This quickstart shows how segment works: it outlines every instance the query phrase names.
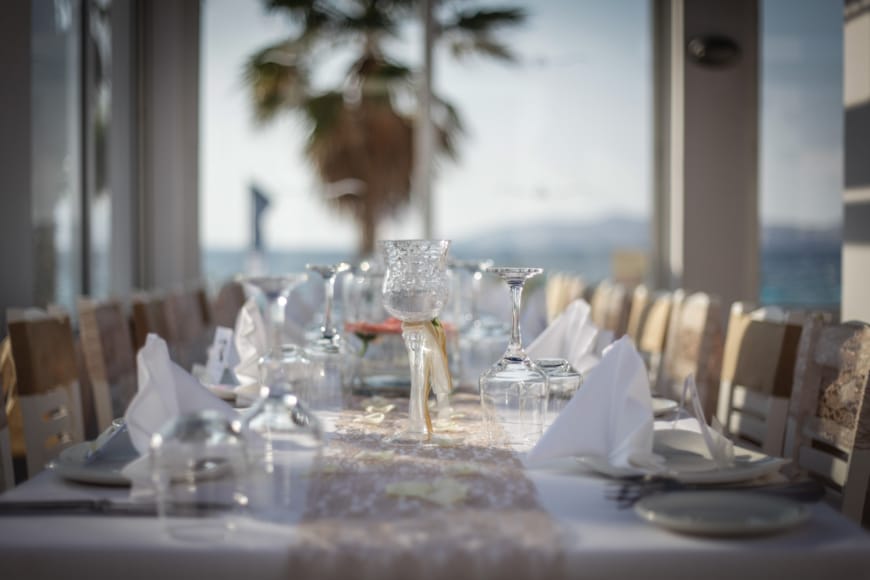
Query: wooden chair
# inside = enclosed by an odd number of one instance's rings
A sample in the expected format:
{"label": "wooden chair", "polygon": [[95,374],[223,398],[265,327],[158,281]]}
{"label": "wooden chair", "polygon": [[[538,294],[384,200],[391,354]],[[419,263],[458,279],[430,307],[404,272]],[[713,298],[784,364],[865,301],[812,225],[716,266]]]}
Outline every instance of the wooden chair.
{"label": "wooden chair", "polygon": [[243,285],[236,281],[229,281],[221,287],[211,309],[212,315],[211,323],[215,326],[221,326],[229,328],[234,328],[238,314],[244,305],[246,298]]}
{"label": "wooden chair", "polygon": [[167,319],[169,324],[169,335],[172,339],[175,350],[175,359],[178,364],[189,371],[193,364],[205,362],[207,343],[210,338],[206,321],[204,319],[199,296],[196,291],[183,290],[170,293],[167,297],[165,303]]}
{"label": "wooden chair", "polygon": [[714,416],[717,404],[722,351],[721,317],[718,298],[699,292],[684,298],[682,291],[674,291],[665,349],[662,358],[656,383],[655,391],[658,395],[680,401],[686,375],[694,374],[705,417],[708,421]]}
{"label": "wooden chair", "polygon": [[822,316],[810,315],[804,324],[798,351],[793,388],[788,411],[786,450],[798,467],[827,485],[831,502],[839,506],[847,516],[866,525],[870,524],[870,433],[870,325],[862,322],[849,322],[838,324],[826,324]]}
{"label": "wooden chair", "polygon": [[630,303],[629,295],[624,285],[602,281],[596,288],[590,304],[591,310],[590,316],[594,324],[600,329],[612,332],[614,340],[619,338],[627,331]]}
{"label": "wooden chair", "polygon": [[651,385],[655,386],[659,374],[661,362],[666,345],[666,340],[674,298],[671,292],[659,292],[647,300],[648,303],[639,325],[638,336],[636,342],[639,353],[644,360],[648,368]]}
{"label": "wooden chair", "polygon": [[547,278],[545,293],[547,324],[552,323],[567,307],[572,302],[577,299],[582,297],[584,286],[582,279],[578,276],[566,273],[556,273]]}
{"label": "wooden chair", "polygon": [[758,449],[769,455],[782,456],[789,398],[791,393],[798,345],[802,326],[787,323],[787,314],[780,309],[768,308],[751,311],[749,304],[738,302],[732,305],[724,348],[717,415],[727,434],[742,445]]}
{"label": "wooden chair", "polygon": [[80,390],[73,338],[69,316],[52,315],[33,309],[24,311],[11,309],[6,314],[12,354],[17,377],[17,410],[20,414],[25,448],[26,470],[29,477],[37,473],[66,447],[83,440],[83,429]]}
{"label": "wooden chair", "polygon": [[125,316],[121,305],[117,300],[99,303],[83,297],[78,302],[81,344],[85,362],[91,384],[98,433],[109,427],[113,419],[122,416],[137,390],[135,355]]}
{"label": "wooden chair", "polygon": [[136,294],[131,301],[131,323],[134,347],[137,352],[145,343],[148,334],[155,333],[168,342],[171,348],[175,338],[171,334],[166,310],[164,297],[156,294]]}

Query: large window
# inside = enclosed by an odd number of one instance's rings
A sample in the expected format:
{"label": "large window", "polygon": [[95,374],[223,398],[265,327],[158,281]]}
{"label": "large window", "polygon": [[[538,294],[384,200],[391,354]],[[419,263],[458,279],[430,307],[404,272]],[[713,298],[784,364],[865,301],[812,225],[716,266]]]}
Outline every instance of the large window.
{"label": "large window", "polygon": [[[529,12],[526,23],[501,35],[518,58],[510,66],[479,57],[460,63],[441,45],[435,52],[434,89],[458,107],[466,130],[458,145],[459,161],[438,163],[433,189],[435,234],[454,240],[453,254],[465,258],[493,258],[499,262],[579,272],[592,281],[609,276],[614,255],[625,255],[619,250],[647,254],[650,204],[650,48],[648,2],[644,0],[598,1],[551,0],[532,2],[482,2],[488,6],[518,4]],[[263,220],[268,262],[276,269],[299,269],[310,260],[354,257],[356,236],[353,222],[330,211],[321,196],[321,189],[302,153],[307,134],[292,114],[257,128],[243,78],[243,64],[254,52],[286,36],[293,25],[279,15],[267,14],[258,0],[207,0],[203,6],[202,84],[201,221],[204,270],[211,279],[220,279],[244,269],[252,240],[253,184],[271,199]],[[419,237],[422,233],[420,217],[411,208],[385,225],[381,237]],[[403,51],[413,63],[421,53],[419,27],[412,24],[402,34]],[[341,69],[327,66],[322,76]]]}
{"label": "large window", "polygon": [[843,161],[843,35],[843,2],[821,2],[814,0],[765,0],[762,5],[761,104],[760,215],[762,227],[761,302],[806,307],[837,308],[840,301]]}

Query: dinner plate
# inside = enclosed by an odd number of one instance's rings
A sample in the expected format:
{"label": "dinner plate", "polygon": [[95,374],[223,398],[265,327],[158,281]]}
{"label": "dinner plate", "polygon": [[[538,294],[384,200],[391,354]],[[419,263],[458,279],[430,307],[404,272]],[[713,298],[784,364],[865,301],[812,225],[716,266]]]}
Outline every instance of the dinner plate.
{"label": "dinner plate", "polygon": [[774,534],[791,529],[804,522],[809,517],[809,510],[805,505],[786,498],[738,491],[682,491],[648,496],[635,503],[634,510],[641,518],[655,525],[678,533],[712,536],[728,536],[732,537]]}
{"label": "dinner plate", "polygon": [[123,457],[115,461],[109,457],[103,458],[97,461],[87,462],[88,453],[93,449],[94,442],[82,442],[71,446],[63,450],[56,459],[47,466],[65,479],[75,482],[111,486],[129,486],[131,481],[122,474],[122,470],[129,461],[130,457]]}
{"label": "dinner plate", "polygon": [[779,471],[789,460],[771,456],[752,450],[734,446],[734,459],[730,465],[720,466],[708,456],[702,434],[693,431],[664,429],[655,431],[653,449],[654,461],[637,462],[628,466],[615,466],[610,464],[607,458],[598,456],[585,456],[576,458],[581,465],[597,473],[614,478],[639,477],[649,475],[666,477],[683,483],[702,484],[706,483],[713,484],[742,482],[773,474]]}
{"label": "dinner plate", "polygon": [[655,417],[659,417],[667,414],[677,409],[679,405],[676,401],[670,399],[658,397],[652,397],[652,409]]}

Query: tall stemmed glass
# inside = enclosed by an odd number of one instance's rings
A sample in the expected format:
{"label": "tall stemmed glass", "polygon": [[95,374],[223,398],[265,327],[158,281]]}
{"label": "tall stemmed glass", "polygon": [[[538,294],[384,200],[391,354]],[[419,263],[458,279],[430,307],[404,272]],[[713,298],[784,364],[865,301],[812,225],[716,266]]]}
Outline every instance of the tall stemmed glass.
{"label": "tall stemmed glass", "polygon": [[351,265],[345,262],[335,264],[326,265],[308,264],[307,269],[320,275],[323,279],[325,300],[324,317],[319,336],[307,342],[305,346],[305,352],[314,364],[314,380],[311,386],[313,391],[306,399],[315,411],[320,407],[334,407],[341,404],[342,390],[350,388],[356,368],[355,357],[346,342],[333,325],[334,286],[337,274],[347,271]]}
{"label": "tall stemmed glass", "polygon": [[520,326],[520,310],[523,287],[526,280],[543,272],[540,268],[493,267],[486,271],[500,277],[506,282],[510,290],[512,301],[512,322],[510,342],[502,358],[480,376],[479,382],[481,402],[491,436],[495,437],[500,425],[509,444],[516,450],[526,450],[536,443],[541,434],[546,414],[549,391],[548,378],[545,372],[532,361],[523,350]]}
{"label": "tall stemmed glass", "polygon": [[425,338],[421,323],[431,321],[441,312],[449,296],[449,281],[446,262],[449,240],[394,240],[380,242],[387,268],[383,284],[383,295],[384,307],[390,314],[403,321],[403,337],[408,351],[411,374],[411,387],[409,409],[409,418],[406,428],[393,440],[399,443],[428,441],[430,437],[427,410],[426,390],[427,372]]}
{"label": "tall stemmed glass", "polygon": [[263,321],[266,328],[267,350],[260,360],[260,380],[263,385],[268,386],[273,383],[278,384],[288,384],[299,387],[307,380],[310,374],[310,366],[301,349],[298,345],[286,343],[284,337],[286,308],[291,291],[300,284],[307,280],[307,275],[303,272],[272,276],[256,276],[242,278],[242,282],[261,294],[266,301]]}

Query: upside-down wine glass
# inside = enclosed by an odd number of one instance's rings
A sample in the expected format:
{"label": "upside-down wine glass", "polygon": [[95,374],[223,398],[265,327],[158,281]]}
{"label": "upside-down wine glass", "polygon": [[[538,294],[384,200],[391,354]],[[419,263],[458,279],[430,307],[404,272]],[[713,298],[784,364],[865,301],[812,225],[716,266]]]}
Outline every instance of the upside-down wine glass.
{"label": "upside-down wine glass", "polygon": [[310,361],[305,357],[301,348],[297,345],[285,342],[285,311],[291,291],[300,284],[307,280],[307,273],[292,273],[282,275],[245,277],[241,281],[263,296],[266,302],[263,321],[266,328],[267,352],[260,358],[260,383],[265,386],[272,384],[288,385],[292,389],[304,388],[306,382],[310,379],[311,369]]}
{"label": "upside-down wine glass", "polygon": [[248,278],[243,280],[261,292],[267,303],[267,313],[264,317],[270,349],[260,360],[260,396],[241,418],[248,436],[247,449],[251,464],[249,508],[256,518],[287,522],[299,517],[304,506],[308,477],[322,445],[322,430],[318,419],[301,400],[300,394],[309,392],[313,365],[298,345],[285,343],[284,337],[286,305],[291,291],[308,278],[305,273]]}
{"label": "upside-down wine glass", "polygon": [[512,321],[510,342],[502,358],[480,376],[479,382],[481,402],[491,439],[498,439],[498,429],[503,429],[508,442],[517,451],[527,450],[536,443],[541,434],[547,410],[549,387],[547,374],[523,351],[520,324],[520,310],[523,287],[526,280],[543,272],[541,268],[491,267],[487,271],[500,277],[506,282],[510,290],[512,301]]}
{"label": "upside-down wine glass", "polygon": [[334,286],[337,274],[347,271],[351,265],[345,262],[326,265],[308,264],[307,269],[320,275],[323,279],[325,300],[323,324],[320,328],[319,336],[307,342],[304,348],[306,353],[313,364],[312,392],[303,397],[315,411],[322,407],[335,407],[341,405],[342,391],[350,388],[356,369],[356,358],[344,339],[333,325]]}
{"label": "upside-down wine glass", "polygon": [[403,337],[408,351],[411,375],[411,387],[407,427],[392,440],[397,443],[429,442],[430,436],[426,420],[427,404],[425,388],[427,379],[426,349],[423,329],[417,324],[430,321],[437,317],[446,303],[449,295],[449,281],[446,262],[449,240],[393,240],[380,242],[387,268],[383,284],[383,299],[385,310],[403,322]]}

